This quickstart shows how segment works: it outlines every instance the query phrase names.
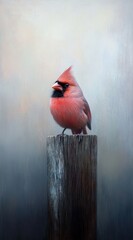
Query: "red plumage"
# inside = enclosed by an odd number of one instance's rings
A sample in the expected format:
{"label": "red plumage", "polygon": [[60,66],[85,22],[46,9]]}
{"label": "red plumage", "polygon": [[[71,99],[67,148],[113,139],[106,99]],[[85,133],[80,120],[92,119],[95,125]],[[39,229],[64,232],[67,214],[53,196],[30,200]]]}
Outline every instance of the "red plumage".
{"label": "red plumage", "polygon": [[61,127],[71,129],[72,133],[75,134],[79,134],[82,132],[87,135],[86,127],[87,125],[90,130],[91,128],[91,112],[88,104],[86,100],[83,95],[82,91],[72,74],[71,71],[71,67],[70,67],[65,71],[63,72],[55,83],[52,87],[54,90],[50,100],[50,109],[54,119]]}

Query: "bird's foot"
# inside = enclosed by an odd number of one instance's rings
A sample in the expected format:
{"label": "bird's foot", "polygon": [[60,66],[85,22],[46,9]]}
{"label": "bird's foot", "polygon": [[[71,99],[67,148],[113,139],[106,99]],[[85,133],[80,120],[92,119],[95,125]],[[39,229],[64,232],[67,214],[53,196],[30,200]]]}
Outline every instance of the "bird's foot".
{"label": "bird's foot", "polygon": [[64,128],[61,134],[56,135],[59,136],[64,136],[68,134],[64,134],[64,133],[67,128]]}
{"label": "bird's foot", "polygon": [[64,128],[62,132],[62,135],[66,135],[64,133],[67,128]]}

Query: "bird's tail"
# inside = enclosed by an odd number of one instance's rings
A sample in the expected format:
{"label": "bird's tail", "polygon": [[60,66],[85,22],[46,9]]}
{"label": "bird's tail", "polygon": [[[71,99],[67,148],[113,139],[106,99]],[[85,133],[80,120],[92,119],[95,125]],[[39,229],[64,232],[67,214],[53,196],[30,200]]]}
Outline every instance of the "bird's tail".
{"label": "bird's tail", "polygon": [[91,131],[91,121],[88,121],[87,124],[88,127]]}

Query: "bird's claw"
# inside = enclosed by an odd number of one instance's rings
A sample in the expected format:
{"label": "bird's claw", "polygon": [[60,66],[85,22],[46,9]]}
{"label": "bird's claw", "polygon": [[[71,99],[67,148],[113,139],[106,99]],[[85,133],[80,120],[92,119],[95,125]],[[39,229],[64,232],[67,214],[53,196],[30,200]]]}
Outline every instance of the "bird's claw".
{"label": "bird's claw", "polygon": [[66,135],[64,133],[67,128],[64,128],[62,132],[62,135]]}
{"label": "bird's claw", "polygon": [[56,135],[59,136],[64,136],[68,134],[64,134],[64,133],[67,128],[64,128],[61,134]]}

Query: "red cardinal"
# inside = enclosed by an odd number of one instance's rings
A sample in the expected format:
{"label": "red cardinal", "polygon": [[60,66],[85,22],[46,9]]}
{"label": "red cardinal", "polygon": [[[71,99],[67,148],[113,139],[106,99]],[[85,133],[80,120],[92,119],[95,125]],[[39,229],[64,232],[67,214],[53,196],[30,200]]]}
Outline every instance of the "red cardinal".
{"label": "red cardinal", "polygon": [[86,100],[83,95],[82,91],[78,84],[74,78],[71,72],[71,67],[70,67],[65,71],[64,71],[52,87],[54,89],[50,100],[50,109],[54,119],[60,126],[64,128],[63,133],[62,131],[62,135],[66,129],[71,129],[72,133],[75,134],[79,134],[82,132],[87,135],[86,126],[91,130],[91,112],[88,104]]}

